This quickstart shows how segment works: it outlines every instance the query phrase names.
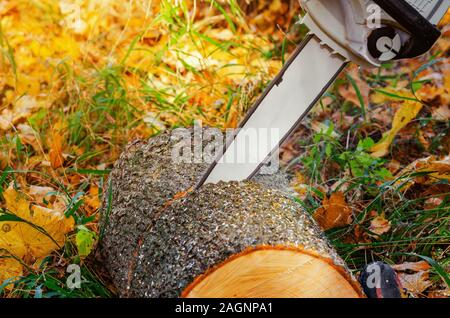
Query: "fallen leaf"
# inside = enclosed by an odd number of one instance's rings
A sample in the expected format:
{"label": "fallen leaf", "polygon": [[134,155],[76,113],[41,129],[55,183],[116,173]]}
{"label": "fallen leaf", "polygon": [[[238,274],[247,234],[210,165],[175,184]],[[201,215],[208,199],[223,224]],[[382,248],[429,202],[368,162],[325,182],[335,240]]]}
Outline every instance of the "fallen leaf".
{"label": "fallen leaf", "polygon": [[376,233],[374,234],[381,235],[387,233],[391,228],[391,222],[385,218],[385,217],[384,213],[383,213],[372,220],[369,228],[371,232]]}
{"label": "fallen leaf", "polygon": [[81,257],[85,257],[89,255],[91,252],[96,240],[96,234],[93,232],[87,229],[82,229],[77,232],[76,237],[76,243],[78,250],[78,252]]}
{"label": "fallen leaf", "polygon": [[38,105],[36,100],[33,96],[25,95],[17,100],[12,110],[8,109],[3,110],[0,114],[0,129],[7,130],[11,128],[15,123],[21,119],[29,116],[32,112],[32,111],[36,109]]}
{"label": "fallen leaf", "polygon": [[235,35],[231,30],[227,29],[213,29],[208,32],[208,34],[209,36],[216,39],[223,41],[228,41],[232,40]]}
{"label": "fallen leaf", "polygon": [[387,164],[387,166],[388,170],[392,173],[390,174],[395,174],[397,172],[401,169],[401,163],[394,159]]}
{"label": "fallen leaf", "polygon": [[336,192],[331,194],[330,198],[325,197],[320,208],[313,214],[314,218],[324,230],[328,230],[334,228],[341,227],[350,224],[352,221],[352,210],[347,204],[345,200],[344,194],[341,192]]}
{"label": "fallen leaf", "polygon": [[380,158],[385,156],[389,153],[389,149],[397,134],[417,116],[423,107],[423,103],[412,101],[405,101],[395,115],[393,121],[391,130],[383,135],[383,137],[381,141],[373,146],[370,150],[372,152],[372,156]]}
{"label": "fallen leaf", "polygon": [[450,296],[450,289],[447,285],[446,289],[442,290],[430,291],[427,296],[427,298],[449,298]]}
{"label": "fallen leaf", "polygon": [[50,158],[51,168],[56,169],[62,166],[64,162],[64,159],[62,154],[63,148],[63,138],[62,134],[54,133],[51,140],[49,156]]}
{"label": "fallen leaf", "polygon": [[0,152],[0,170],[2,170],[6,168],[8,164],[8,160],[7,156]]}
{"label": "fallen leaf", "polygon": [[415,296],[418,296],[424,292],[428,288],[433,284],[429,280],[429,276],[428,272],[424,271],[420,271],[413,274],[409,274],[399,273],[398,276],[401,283],[404,288],[408,291]]}
{"label": "fallen leaf", "polygon": [[50,187],[42,186],[31,185],[29,189],[29,193],[34,199],[37,203],[42,203],[44,200],[49,201],[54,193],[56,192],[56,190]]}
{"label": "fallen leaf", "polygon": [[[360,73],[359,68],[353,67],[347,74],[353,79],[358,89],[364,105],[366,108],[369,104],[369,94],[370,90],[368,85],[366,81],[362,79]],[[339,93],[345,100],[350,102],[357,106],[362,106],[358,95],[355,89],[351,83],[346,86],[342,85],[339,88]]]}
{"label": "fallen leaf", "polygon": [[394,270],[399,271],[412,271],[417,272],[424,271],[428,271],[431,267],[429,263],[425,261],[421,261],[417,262],[406,262],[402,264],[394,265],[391,266]]}
{"label": "fallen leaf", "polygon": [[87,204],[88,206],[92,208],[92,210],[97,210],[100,206],[101,203],[99,197],[99,189],[97,186],[93,185],[92,185],[89,190],[89,191],[88,195],[85,195],[83,199]]}
{"label": "fallen leaf", "polygon": [[64,245],[66,234],[70,232],[74,229],[74,220],[72,217],[68,218],[62,213],[36,205],[30,205],[27,196],[15,190],[11,185],[3,192],[3,196],[6,202],[6,208],[11,212],[25,221],[4,221],[0,222],[0,249],[6,250],[10,253],[26,262],[31,264],[37,259],[47,256]]}
{"label": "fallen leaf", "polygon": [[404,88],[394,88],[396,89],[389,87],[385,88],[382,90],[376,90],[372,91],[370,97],[370,101],[374,104],[378,105],[385,104],[391,102],[398,102],[398,98],[393,97],[395,96],[407,98],[413,98],[414,96],[409,89],[403,87],[408,85],[408,81],[405,85],[399,85],[399,86]]}
{"label": "fallen leaf", "polygon": [[413,185],[416,183],[421,184],[429,184],[434,183],[438,180],[445,180],[450,181],[450,156],[445,157],[441,161],[434,156],[430,156],[430,157],[419,159],[415,161],[397,173],[396,178],[399,178],[408,174],[422,172],[429,172],[429,175],[415,177],[414,179],[410,180],[405,184],[403,184],[405,181],[401,179],[397,182],[397,185],[402,185],[402,191],[406,191]]}
{"label": "fallen leaf", "polygon": [[443,26],[449,24],[450,24],[450,7],[449,9],[442,19],[441,20],[439,24],[439,26]]}
{"label": "fallen leaf", "polygon": [[446,121],[450,120],[450,105],[441,105],[440,107],[433,109],[432,113],[432,117],[437,120]]}
{"label": "fallen leaf", "polygon": [[7,189],[3,192],[3,196],[5,200],[7,209],[14,214],[26,220],[30,214],[28,197],[24,194],[17,191],[13,188],[12,182]]}
{"label": "fallen leaf", "polygon": [[[21,263],[17,260],[9,256],[0,254],[0,285],[1,285],[7,280],[13,281],[14,279],[15,278],[23,275],[23,267]],[[12,284],[9,284],[5,286],[6,291],[7,290],[11,290],[13,286]]]}
{"label": "fallen leaf", "polygon": [[427,210],[431,210],[435,209],[441,205],[444,201],[444,198],[443,198],[433,197],[435,198],[430,198],[425,201],[424,204],[424,209]]}

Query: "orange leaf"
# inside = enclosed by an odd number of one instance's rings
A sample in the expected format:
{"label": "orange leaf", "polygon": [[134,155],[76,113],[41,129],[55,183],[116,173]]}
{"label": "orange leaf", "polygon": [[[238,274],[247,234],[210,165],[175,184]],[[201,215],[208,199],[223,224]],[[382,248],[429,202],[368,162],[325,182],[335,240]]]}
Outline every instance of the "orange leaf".
{"label": "orange leaf", "polygon": [[63,136],[60,134],[53,134],[53,136],[50,147],[51,148],[49,154],[51,166],[54,170],[62,166],[64,162],[64,159],[62,155],[63,141]]}
{"label": "orange leaf", "polygon": [[401,264],[397,265],[393,265],[391,266],[394,270],[399,271],[406,271],[408,270],[416,272],[424,271],[428,271],[431,267],[426,261],[420,261],[418,262],[408,262]]}
{"label": "orange leaf", "polygon": [[97,210],[100,206],[101,203],[99,199],[99,188],[96,186],[94,185],[90,187],[89,194],[84,197],[85,202],[94,210]]}
{"label": "orange leaf", "polygon": [[352,221],[352,213],[351,209],[347,204],[345,200],[344,194],[341,192],[335,192],[329,197],[331,198],[325,197],[321,206],[314,214],[314,218],[324,230],[340,227],[350,224]]}

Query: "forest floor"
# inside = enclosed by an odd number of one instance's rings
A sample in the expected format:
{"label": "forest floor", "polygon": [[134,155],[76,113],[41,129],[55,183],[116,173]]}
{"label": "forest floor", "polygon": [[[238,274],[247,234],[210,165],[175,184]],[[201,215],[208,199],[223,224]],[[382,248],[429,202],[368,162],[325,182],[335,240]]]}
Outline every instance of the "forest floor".
{"label": "forest floor", "polygon": [[[164,130],[193,125],[195,120],[212,127],[234,128],[264,88],[280,69],[307,30],[298,23],[301,10],[296,0],[246,1],[142,0],[138,1],[98,0],[17,0],[0,2],[0,209],[0,294],[4,297],[111,297],[115,292],[93,259],[100,229],[98,223],[105,181],[123,147],[134,139],[151,137]],[[367,263],[378,260],[391,264],[398,272],[408,297],[450,297],[450,120],[450,17],[448,13],[441,25],[444,35],[430,53],[420,58],[387,64],[377,70],[362,70],[351,64],[283,148],[281,155],[283,167],[291,176],[297,199],[316,219],[355,274]],[[72,273],[70,265],[79,266],[84,280],[80,288],[70,288],[67,283]]]}

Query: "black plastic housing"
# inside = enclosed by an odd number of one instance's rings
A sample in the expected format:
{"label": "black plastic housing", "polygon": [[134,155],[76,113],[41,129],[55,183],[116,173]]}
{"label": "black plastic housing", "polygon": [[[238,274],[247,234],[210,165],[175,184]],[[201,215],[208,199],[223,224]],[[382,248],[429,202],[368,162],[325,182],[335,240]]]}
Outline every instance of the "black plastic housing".
{"label": "black plastic housing", "polygon": [[439,38],[441,34],[440,30],[432,24],[415,9],[405,0],[372,0],[377,4],[387,13],[393,18],[408,32],[412,35],[411,40],[408,44],[403,47],[400,53],[399,59],[417,57],[429,51]]}

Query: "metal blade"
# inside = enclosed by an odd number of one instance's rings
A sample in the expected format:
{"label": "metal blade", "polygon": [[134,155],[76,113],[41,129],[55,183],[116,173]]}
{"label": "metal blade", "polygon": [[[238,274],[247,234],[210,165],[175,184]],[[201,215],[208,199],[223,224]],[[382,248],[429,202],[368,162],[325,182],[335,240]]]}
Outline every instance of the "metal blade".
{"label": "metal blade", "polygon": [[320,41],[315,35],[309,35],[299,47],[277,77],[269,86],[249,113],[232,139],[225,148],[224,154],[215,160],[201,180],[198,187],[206,183],[216,183],[220,181],[242,181],[254,175],[271,154],[277,151],[282,142],[289,136],[304,117],[331,85],[347,64],[345,58],[337,54],[333,54],[327,46],[321,45]]}

